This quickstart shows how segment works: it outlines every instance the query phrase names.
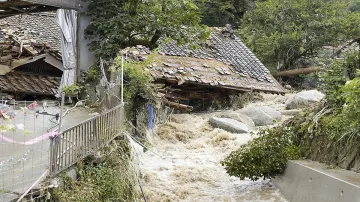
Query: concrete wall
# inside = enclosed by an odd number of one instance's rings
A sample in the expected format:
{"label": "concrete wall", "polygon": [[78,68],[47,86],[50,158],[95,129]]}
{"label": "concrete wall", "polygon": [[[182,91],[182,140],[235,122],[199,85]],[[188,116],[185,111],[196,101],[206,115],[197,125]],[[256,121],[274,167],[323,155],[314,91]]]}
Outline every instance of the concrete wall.
{"label": "concrete wall", "polygon": [[89,70],[89,69],[95,62],[95,58],[93,54],[89,50],[88,44],[92,41],[90,41],[85,39],[85,35],[84,32],[91,20],[91,18],[82,14],[82,13],[86,11],[88,3],[89,2],[84,3],[86,2],[81,1],[81,7],[80,12],[78,16],[78,28],[79,26],[78,35],[78,70],[80,71],[84,71]]}
{"label": "concrete wall", "polygon": [[329,169],[326,165],[309,161],[289,161],[285,173],[281,176],[272,180],[286,198],[291,202],[360,202],[360,174],[350,171],[339,169]]}

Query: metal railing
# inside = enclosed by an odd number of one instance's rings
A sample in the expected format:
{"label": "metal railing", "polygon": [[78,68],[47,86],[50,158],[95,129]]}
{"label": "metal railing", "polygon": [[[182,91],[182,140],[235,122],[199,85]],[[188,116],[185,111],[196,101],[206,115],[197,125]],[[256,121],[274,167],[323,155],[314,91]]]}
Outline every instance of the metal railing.
{"label": "metal railing", "polygon": [[50,176],[54,176],[75,164],[79,161],[98,150],[107,144],[120,134],[120,131],[124,123],[124,108],[122,104],[116,107],[103,114],[99,115],[73,127],[67,129],[61,133],[61,135],[53,139],[50,146],[50,161],[49,172]]}

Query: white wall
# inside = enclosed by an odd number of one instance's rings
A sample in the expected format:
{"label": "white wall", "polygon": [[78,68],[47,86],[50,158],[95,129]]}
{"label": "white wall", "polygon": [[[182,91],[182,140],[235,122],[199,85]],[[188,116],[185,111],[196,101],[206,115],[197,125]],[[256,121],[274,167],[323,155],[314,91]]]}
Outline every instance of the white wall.
{"label": "white wall", "polygon": [[84,3],[86,2],[81,1],[81,8],[79,12],[78,19],[78,29],[79,27],[78,34],[78,70],[80,71],[84,71],[89,70],[90,67],[96,62],[95,59],[94,55],[89,50],[88,43],[90,43],[90,41],[85,39],[85,36],[84,31],[87,27],[89,24],[91,20],[91,18],[82,14],[81,13],[86,11],[88,3],[89,2]]}

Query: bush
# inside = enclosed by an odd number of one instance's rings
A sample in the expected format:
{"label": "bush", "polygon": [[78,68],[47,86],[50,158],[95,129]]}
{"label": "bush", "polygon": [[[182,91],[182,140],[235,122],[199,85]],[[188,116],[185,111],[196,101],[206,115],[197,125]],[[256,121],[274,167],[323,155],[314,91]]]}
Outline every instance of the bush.
{"label": "bush", "polygon": [[270,179],[284,171],[287,161],[293,159],[300,159],[300,149],[295,144],[295,135],[290,128],[281,127],[265,130],[259,132],[259,136],[246,144],[241,146],[238,150],[231,152],[232,153],[221,162],[229,175],[238,177],[242,180],[246,178],[249,178],[254,181],[262,178],[265,179]]}
{"label": "bush", "polygon": [[340,87],[344,85],[346,82],[346,70],[344,67],[344,62],[342,61],[335,61],[322,73],[321,77],[322,81],[322,85],[320,87],[321,91],[325,93],[327,100],[328,105],[332,107],[341,107],[343,104],[343,99],[341,98]]}
{"label": "bush", "polygon": [[[352,80],[346,83],[346,85],[341,88],[343,98],[345,101],[345,106],[343,112],[348,119],[351,120],[351,126],[355,128],[359,128],[360,124],[360,109],[359,105],[360,101],[360,77],[356,77]],[[359,76],[360,76],[360,70],[358,75]]]}
{"label": "bush", "polygon": [[112,151],[103,162],[98,164],[94,163],[90,163],[89,165],[80,166],[78,174],[80,178],[76,181],[74,181],[68,177],[64,177],[64,185],[56,189],[53,194],[53,200],[61,202],[66,202],[70,201],[75,202],[81,202],[85,201],[100,202],[107,201],[105,202],[118,201],[136,201],[139,196],[137,180],[135,171],[130,158],[129,157],[128,144],[124,141],[120,141],[121,146],[115,149],[111,149]]}
{"label": "bush", "polygon": [[333,108],[341,108],[345,101],[342,95],[341,87],[344,86],[347,81],[355,78],[356,74],[356,69],[360,67],[359,60],[359,55],[357,51],[351,50],[345,54],[344,60],[336,60],[331,63],[321,75],[322,84],[320,89],[326,94],[327,101],[329,106]]}
{"label": "bush", "polygon": [[73,85],[68,85],[63,87],[63,89],[62,89],[64,93],[68,96],[78,95],[77,94],[79,93],[82,88],[83,87],[76,85],[78,84],[71,84]]}
{"label": "bush", "polygon": [[[137,94],[147,98],[153,96],[153,90],[151,86],[152,78],[149,71],[145,71],[145,67],[149,65],[156,60],[156,53],[152,54],[153,55],[148,55],[146,60],[137,62],[128,61],[124,61],[124,98],[126,102],[131,102]],[[122,54],[114,59],[114,62],[110,70],[115,71],[121,71]]]}

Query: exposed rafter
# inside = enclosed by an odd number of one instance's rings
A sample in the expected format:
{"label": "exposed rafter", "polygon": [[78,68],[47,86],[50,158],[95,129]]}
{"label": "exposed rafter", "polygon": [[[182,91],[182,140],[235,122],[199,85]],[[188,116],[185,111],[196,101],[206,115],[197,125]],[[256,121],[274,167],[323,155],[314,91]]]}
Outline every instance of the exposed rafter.
{"label": "exposed rafter", "polygon": [[63,8],[78,9],[80,4],[80,0],[6,0],[8,1],[3,1],[5,2],[0,1],[0,18],[3,18],[8,17],[14,15],[30,13],[53,11],[59,8]]}
{"label": "exposed rafter", "polygon": [[45,5],[62,8],[77,9],[79,9],[80,5],[80,0],[22,0],[24,1],[31,2],[37,4]]}

